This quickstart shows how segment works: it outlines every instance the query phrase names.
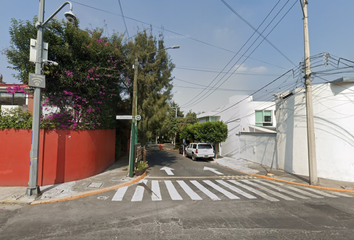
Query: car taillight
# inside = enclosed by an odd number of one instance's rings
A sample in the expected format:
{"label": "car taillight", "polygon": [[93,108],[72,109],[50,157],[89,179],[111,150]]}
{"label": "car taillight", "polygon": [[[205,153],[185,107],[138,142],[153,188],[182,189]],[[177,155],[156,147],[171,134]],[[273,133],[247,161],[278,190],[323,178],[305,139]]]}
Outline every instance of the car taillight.
{"label": "car taillight", "polygon": [[213,152],[214,154],[214,150],[213,148]]}
{"label": "car taillight", "polygon": [[196,153],[198,154],[198,149],[196,149]]}

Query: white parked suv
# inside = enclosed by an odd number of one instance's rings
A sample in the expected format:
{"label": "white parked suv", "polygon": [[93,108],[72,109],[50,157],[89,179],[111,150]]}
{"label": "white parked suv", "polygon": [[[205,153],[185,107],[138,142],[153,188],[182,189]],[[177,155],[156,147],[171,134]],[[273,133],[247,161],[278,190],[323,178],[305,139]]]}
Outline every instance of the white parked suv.
{"label": "white parked suv", "polygon": [[187,156],[192,158],[193,162],[194,161],[198,158],[203,158],[207,159],[215,157],[214,156],[214,149],[211,143],[190,143],[186,149],[186,154]]}

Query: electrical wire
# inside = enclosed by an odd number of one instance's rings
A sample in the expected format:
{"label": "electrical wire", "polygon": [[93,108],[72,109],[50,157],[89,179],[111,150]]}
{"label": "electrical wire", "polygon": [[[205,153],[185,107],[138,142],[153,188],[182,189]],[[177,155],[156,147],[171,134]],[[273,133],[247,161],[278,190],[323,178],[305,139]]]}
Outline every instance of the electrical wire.
{"label": "electrical wire", "polygon": [[[225,51],[231,53],[235,54],[235,51],[230,50],[219,46],[215,45],[209,43],[180,33],[161,27],[162,26],[153,25],[150,23],[139,20],[131,17],[125,16],[124,15],[124,19],[126,19],[140,23],[144,25],[152,26],[155,28],[171,33],[184,38],[192,40],[199,43]],[[123,17],[122,15],[112,12],[95,7],[85,4],[77,2],[72,0],[73,3],[89,8],[106,13],[117,16]],[[283,69],[287,69],[285,68],[272,63],[249,56],[249,58],[269,65]],[[129,38],[128,39],[128,40],[133,37],[135,37],[133,36]]]}
{"label": "electrical wire", "polygon": [[[221,0],[232,12],[244,22],[256,32],[266,41],[277,51],[291,63],[295,66],[297,65],[294,63],[282,52],[271,42],[258,31],[258,27],[257,29],[239,14],[228,4],[227,4],[225,0]],[[287,1],[285,5],[289,2],[290,1]],[[297,3],[297,0],[296,1]]]}
{"label": "electrical wire", "polygon": [[[208,87],[217,79],[226,68],[241,51],[247,44],[252,38],[256,33],[256,31],[255,30],[252,34],[241,47],[237,52],[229,61],[214,79],[209,83]],[[205,90],[203,90],[193,98],[186,103],[181,106],[184,107],[190,107],[195,105],[200,102],[199,100],[200,98],[193,102],[194,99],[198,98],[204,91]],[[281,1],[279,0],[274,6],[271,10],[263,20],[258,27],[257,30],[259,29],[270,15],[279,3]],[[244,55],[242,55],[237,61],[228,71],[229,72],[238,62]],[[215,86],[225,77],[227,73],[214,85]],[[204,96],[210,92],[210,90],[205,93]],[[201,100],[201,101],[205,99],[205,98]],[[247,52],[246,50],[245,53]]]}
{"label": "electrical wire", "polygon": [[126,31],[128,38],[129,39],[130,38],[129,35],[128,29],[126,23],[122,7],[121,2],[122,1],[118,0],[122,16]]}
{"label": "electrical wire", "polygon": [[[295,5],[296,3],[295,1],[294,3],[290,8],[277,23],[266,36],[266,37],[262,39],[262,40],[251,53],[250,55],[254,54],[253,53],[263,42],[278,25],[290,11]],[[190,102],[196,98],[197,97],[195,97],[187,103],[182,106],[183,107],[190,107],[195,105],[199,103],[208,97],[205,93],[204,98],[202,97],[192,103],[188,104]],[[263,33],[268,27],[280,12],[283,8],[282,8],[267,26],[262,32]],[[233,71],[233,73],[237,71],[239,68],[248,58],[245,58],[241,64]],[[225,83],[231,76],[232,74],[217,86],[219,87]],[[260,36],[260,34],[255,41],[252,44],[246,51],[246,52],[253,46]],[[226,75],[226,74],[214,85],[215,87]],[[229,71],[236,65],[241,58],[241,56],[237,61]],[[215,92],[215,88],[209,95],[209,96]],[[219,73],[218,75],[212,82],[220,75]],[[265,20],[264,20],[259,27],[260,27]],[[268,13],[268,15],[266,18],[270,15]],[[227,67],[225,66],[223,70]],[[209,91],[207,93],[211,91],[209,89]],[[284,7],[287,3],[283,6]],[[250,39],[246,41],[248,41],[251,39],[249,38]],[[245,45],[246,44],[242,45],[245,46]],[[234,58],[236,56],[235,54]],[[227,66],[229,64],[228,62]]]}

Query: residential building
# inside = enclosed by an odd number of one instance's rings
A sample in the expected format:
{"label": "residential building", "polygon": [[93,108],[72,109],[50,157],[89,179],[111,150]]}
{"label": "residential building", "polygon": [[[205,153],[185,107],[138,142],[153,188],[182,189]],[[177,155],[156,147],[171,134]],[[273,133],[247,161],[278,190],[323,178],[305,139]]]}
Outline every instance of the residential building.
{"label": "residential building", "polygon": [[[313,85],[313,107],[315,134],[315,140],[317,160],[317,174],[319,178],[354,182],[354,163],[353,159],[354,147],[354,78],[340,78],[331,82]],[[291,173],[308,176],[309,172],[308,168],[308,164],[306,112],[306,101],[304,87],[293,91],[289,91],[276,94],[277,98],[276,102],[277,122],[277,163],[279,168]]]}

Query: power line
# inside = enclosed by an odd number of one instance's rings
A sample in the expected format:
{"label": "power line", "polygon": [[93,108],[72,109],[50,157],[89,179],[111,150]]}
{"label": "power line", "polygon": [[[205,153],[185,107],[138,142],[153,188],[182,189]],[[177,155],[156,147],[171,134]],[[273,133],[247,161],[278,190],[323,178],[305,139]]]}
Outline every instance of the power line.
{"label": "power line", "polygon": [[[219,46],[214,45],[209,43],[180,33],[155,25],[150,24],[152,23],[145,22],[131,17],[125,16],[123,16],[119,14],[105,10],[95,7],[85,4],[77,2],[72,0],[71,2],[75,3],[79,5],[109,14],[118,16],[123,17],[126,19],[140,23],[145,25],[152,26],[155,28],[171,33],[197,42],[206,45],[231,53],[235,53],[236,52]],[[259,59],[255,58],[249,56],[249,58],[267,64],[283,69],[287,69],[285,68]]]}
{"label": "power line", "polygon": [[[250,37],[247,40],[241,47],[237,52],[230,60],[219,73],[208,85],[208,87],[217,79],[226,68],[241,51],[247,44],[252,38],[255,34],[256,32],[254,31]],[[204,90],[197,95],[189,101],[182,106],[190,107],[193,106],[198,103],[201,102],[199,100],[200,98],[192,103],[190,103],[204,92]],[[270,15],[279,3],[281,1],[279,0],[267,15],[260,24],[257,29],[259,29]],[[214,85],[215,87],[222,79],[222,78],[226,76],[226,74]],[[245,55],[242,55],[233,66],[238,63],[237,62]],[[209,90],[204,96],[211,91]],[[228,72],[232,69],[230,67],[230,69]],[[205,99],[205,98],[201,100],[201,101]]]}
{"label": "power line", "polygon": [[[252,55],[255,50],[260,46],[278,25],[290,11],[295,5],[296,3],[295,1],[294,3],[290,8],[277,23],[271,30],[254,49],[251,53],[250,55]],[[189,104],[188,103],[192,101],[195,97],[190,101],[186,104],[185,103],[184,107],[190,107],[195,105],[199,103],[208,97],[205,93],[204,98],[202,97],[197,100],[193,103]],[[235,69],[231,75],[224,80],[218,87],[222,86],[231,76],[232,74],[238,70],[241,65],[249,58],[247,56],[247,58],[243,60],[241,64]],[[285,5],[280,9],[276,15],[272,20],[262,32],[263,33],[278,15],[283,8],[284,8],[287,3],[285,3]],[[260,36],[260,34],[257,38],[245,52],[247,52],[255,43],[259,38]],[[237,61],[232,67],[229,71],[237,64],[242,57],[240,57]],[[226,75],[226,74],[214,85],[215,87]],[[260,26],[258,28],[262,25],[265,20],[266,19],[264,19]],[[217,74],[219,75],[211,82],[215,81],[215,79],[221,74]],[[214,90],[210,95],[215,92],[215,88]],[[250,38],[246,41],[248,41],[252,38]],[[269,13],[266,18],[268,17],[270,13]],[[253,36],[255,32],[254,32],[251,37]],[[244,45],[242,47],[246,45],[244,43]],[[211,91],[209,89],[209,91],[207,93]],[[274,9],[273,7],[272,11]],[[226,67],[225,65],[225,67],[224,70]]]}
{"label": "power line", "polygon": [[[201,69],[189,67],[184,67],[178,66],[180,67],[175,67],[175,69],[179,69],[193,71],[205,72],[216,73],[222,72],[223,73],[229,73],[229,71],[225,72],[225,71],[216,70],[206,69]],[[272,74],[254,73],[240,72],[236,72],[232,74],[243,75],[249,75],[266,76],[278,76],[278,74]]]}
{"label": "power line", "polygon": [[256,32],[264,39],[277,51],[291,63],[295,66],[297,65],[294,63],[283,53],[272,43],[265,37],[260,33],[258,31],[258,27],[257,29],[252,25],[245,19],[239,14],[228,4],[227,4],[225,0],[221,0],[228,8],[244,22]]}
{"label": "power line", "polygon": [[129,39],[130,38],[129,35],[128,29],[126,23],[123,11],[122,7],[121,2],[122,1],[118,0],[120,8],[122,15],[123,20],[125,27],[128,38]]}

